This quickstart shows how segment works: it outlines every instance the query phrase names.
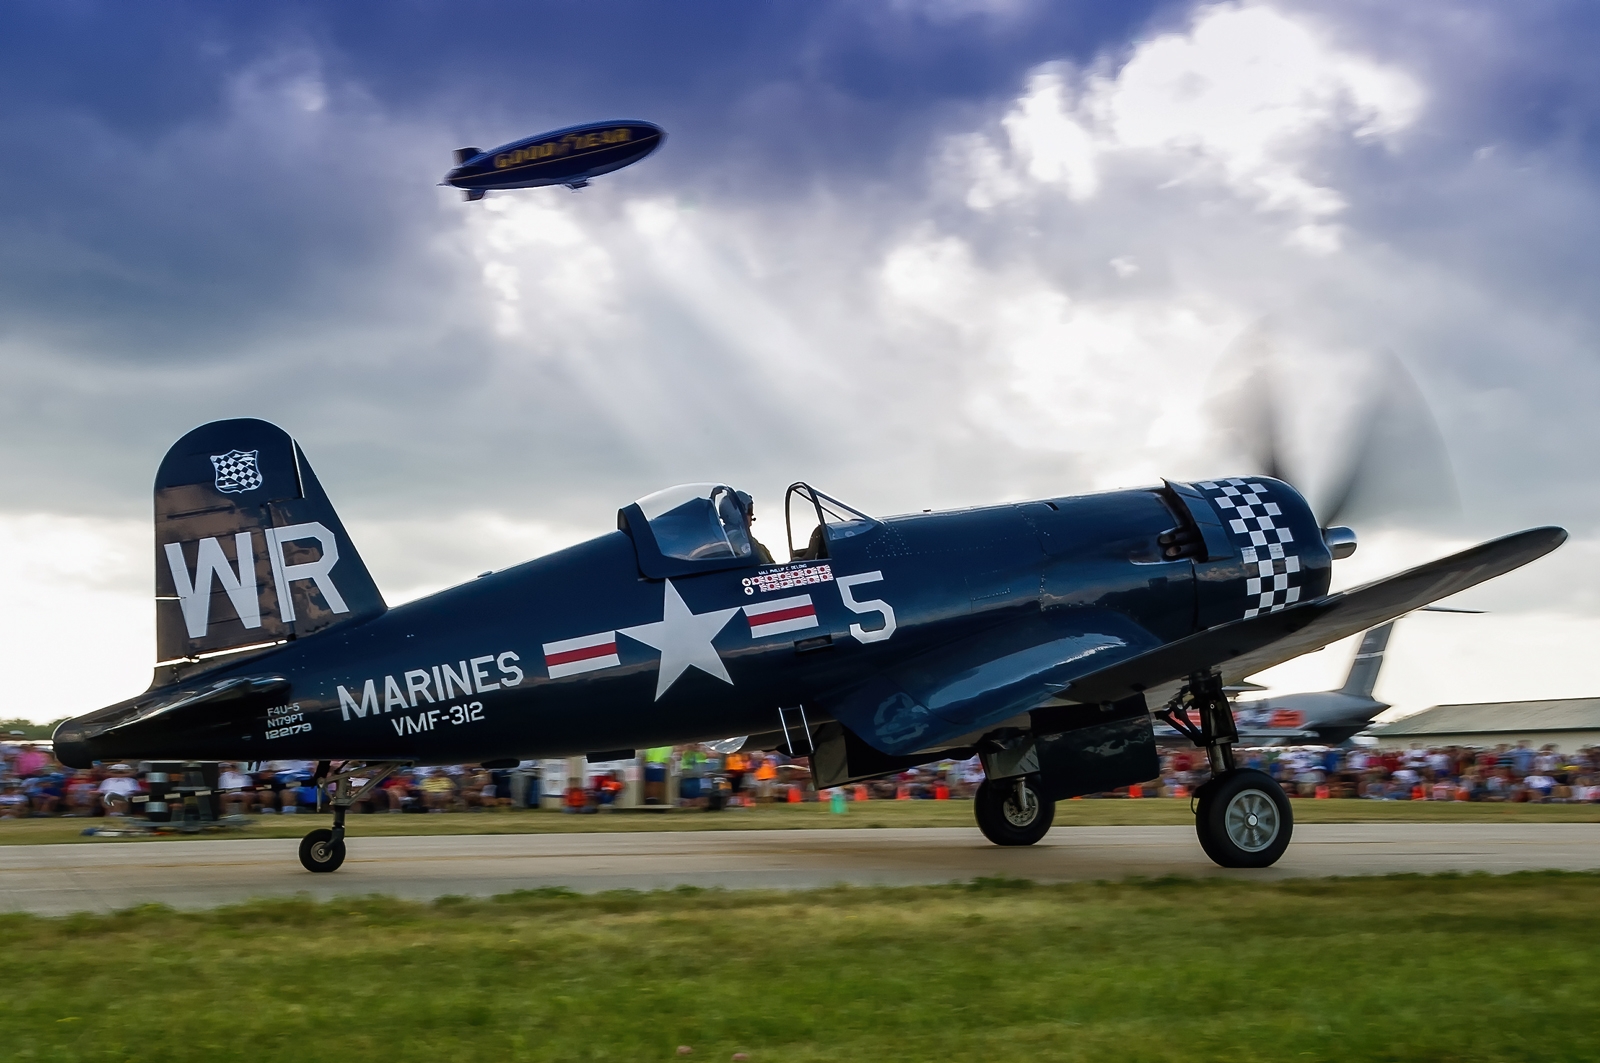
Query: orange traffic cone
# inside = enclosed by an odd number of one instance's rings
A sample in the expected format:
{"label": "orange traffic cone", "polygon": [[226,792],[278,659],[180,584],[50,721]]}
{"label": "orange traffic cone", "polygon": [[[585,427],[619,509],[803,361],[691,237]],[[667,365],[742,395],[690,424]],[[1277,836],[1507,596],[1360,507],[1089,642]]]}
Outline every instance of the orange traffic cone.
{"label": "orange traffic cone", "polygon": [[788,788],[787,803],[802,803],[802,797],[799,786],[791,786]]}

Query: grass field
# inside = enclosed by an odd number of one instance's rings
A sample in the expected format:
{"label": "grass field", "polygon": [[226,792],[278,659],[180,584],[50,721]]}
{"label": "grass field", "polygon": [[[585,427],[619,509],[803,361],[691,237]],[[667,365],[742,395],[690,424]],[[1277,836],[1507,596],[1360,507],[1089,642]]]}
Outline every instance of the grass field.
{"label": "grass field", "polygon": [[[846,815],[833,815],[823,804],[775,805],[715,813],[687,810],[661,812],[627,811],[600,815],[569,816],[552,811],[518,811],[424,815],[373,814],[350,817],[349,828],[353,836],[709,830],[973,826],[972,804],[965,801],[881,801],[850,805]],[[1438,822],[1600,822],[1600,804],[1554,805],[1435,802],[1374,802],[1354,800],[1298,800],[1293,804],[1297,823]],[[1183,800],[1068,800],[1057,805],[1056,824],[1061,827],[1105,825],[1193,825],[1188,802]],[[61,819],[0,820],[0,844],[34,844],[60,842],[125,843],[123,839],[84,838],[82,829],[106,820]],[[329,820],[325,815],[260,816],[242,833],[165,837],[298,837]]]}
{"label": "grass field", "polygon": [[836,889],[804,893],[516,894],[491,901],[444,900],[427,906],[382,899],[259,902],[197,914],[148,907],[110,916],[0,916],[7,976],[0,998],[0,1054],[9,1060],[192,1061],[286,1059],[304,1063],[379,1059],[668,1061],[683,1044],[700,1060],[805,1061],[1218,1060],[1560,1061],[1594,1059],[1593,1032],[1600,1024],[1600,969],[1588,948],[1600,926],[1600,875],[1544,873],[1256,883],[1180,880],[1046,886],[1004,881],[908,889]]}

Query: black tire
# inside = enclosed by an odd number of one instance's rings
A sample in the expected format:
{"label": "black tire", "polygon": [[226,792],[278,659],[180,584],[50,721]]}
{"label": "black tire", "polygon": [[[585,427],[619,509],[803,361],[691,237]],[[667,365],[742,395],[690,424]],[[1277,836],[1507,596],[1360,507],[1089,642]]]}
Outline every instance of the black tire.
{"label": "black tire", "polygon": [[316,829],[304,836],[299,847],[299,860],[308,871],[316,873],[326,873],[335,871],[341,866],[346,853],[344,840],[334,841],[332,831],[328,829]]}
{"label": "black tire", "polygon": [[1264,868],[1276,863],[1290,843],[1293,829],[1293,815],[1290,801],[1278,784],[1262,771],[1241,769],[1217,777],[1201,787],[1197,794],[1196,828],[1199,841],[1206,854],[1220,866],[1234,868]]}
{"label": "black tire", "polygon": [[974,809],[978,827],[989,841],[1000,846],[1022,846],[1034,844],[1044,837],[1052,825],[1055,807],[1054,800],[1043,797],[1034,778],[1029,777],[1024,782],[1028,807],[1018,810],[1016,779],[981,782],[974,796]]}

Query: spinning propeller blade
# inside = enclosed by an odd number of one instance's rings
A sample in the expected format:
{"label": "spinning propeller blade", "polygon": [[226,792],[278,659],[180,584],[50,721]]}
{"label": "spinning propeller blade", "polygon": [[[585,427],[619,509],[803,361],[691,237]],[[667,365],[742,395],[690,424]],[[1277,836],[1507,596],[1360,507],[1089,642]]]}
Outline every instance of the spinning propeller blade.
{"label": "spinning propeller blade", "polygon": [[[1217,373],[1219,383],[1209,404],[1210,415],[1231,448],[1242,452],[1259,473],[1292,483],[1305,493],[1323,529],[1361,520],[1415,523],[1456,510],[1459,502],[1453,473],[1442,435],[1418,385],[1399,359],[1387,352],[1355,367],[1342,380],[1329,382],[1324,374],[1290,382],[1288,368],[1266,328],[1258,326],[1244,335],[1224,357]],[[1307,388],[1332,386],[1355,392],[1354,411],[1344,431],[1322,436],[1312,447],[1293,448],[1289,444],[1288,413],[1303,411],[1310,397],[1323,402],[1324,394],[1307,395]]]}

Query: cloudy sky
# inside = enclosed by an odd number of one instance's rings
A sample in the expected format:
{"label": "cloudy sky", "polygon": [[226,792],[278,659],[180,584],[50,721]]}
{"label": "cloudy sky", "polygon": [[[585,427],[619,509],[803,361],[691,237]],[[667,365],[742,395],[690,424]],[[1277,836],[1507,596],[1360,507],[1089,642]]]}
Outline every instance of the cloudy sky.
{"label": "cloudy sky", "polygon": [[[1491,610],[1484,616],[1417,615],[1399,627],[1378,693],[1406,711],[1443,701],[1600,694],[1588,665],[1600,635],[1600,357],[1600,66],[1600,21],[1586,3],[1064,3],[1057,0],[850,0],[798,3],[68,3],[39,1],[0,9],[0,660],[8,680],[0,716],[62,717],[137,693],[153,660],[150,479],[170,442],[207,419],[261,415],[297,436],[392,604],[609,529],[618,506],[670,482],[719,479],[755,493],[776,546],[782,487],[801,477],[871,513],[984,503],[1246,471],[1245,455],[1216,412],[1228,366],[1265,349],[1295,475],[1314,493],[1333,481],[1365,404],[1392,391],[1398,365],[1431,409],[1460,501],[1449,511],[1364,513],[1362,549],[1336,577],[1346,586],[1519,527],[1559,522],[1574,534],[1559,553],[1454,603]],[[528,189],[469,204],[437,184],[456,146],[496,144],[555,126],[613,117],[649,118],[670,133],[658,154],[585,190]],[[1349,660],[1342,645],[1268,675],[1278,690],[1327,686]],[[1447,469],[1404,444],[1389,451],[1422,491]]]}

